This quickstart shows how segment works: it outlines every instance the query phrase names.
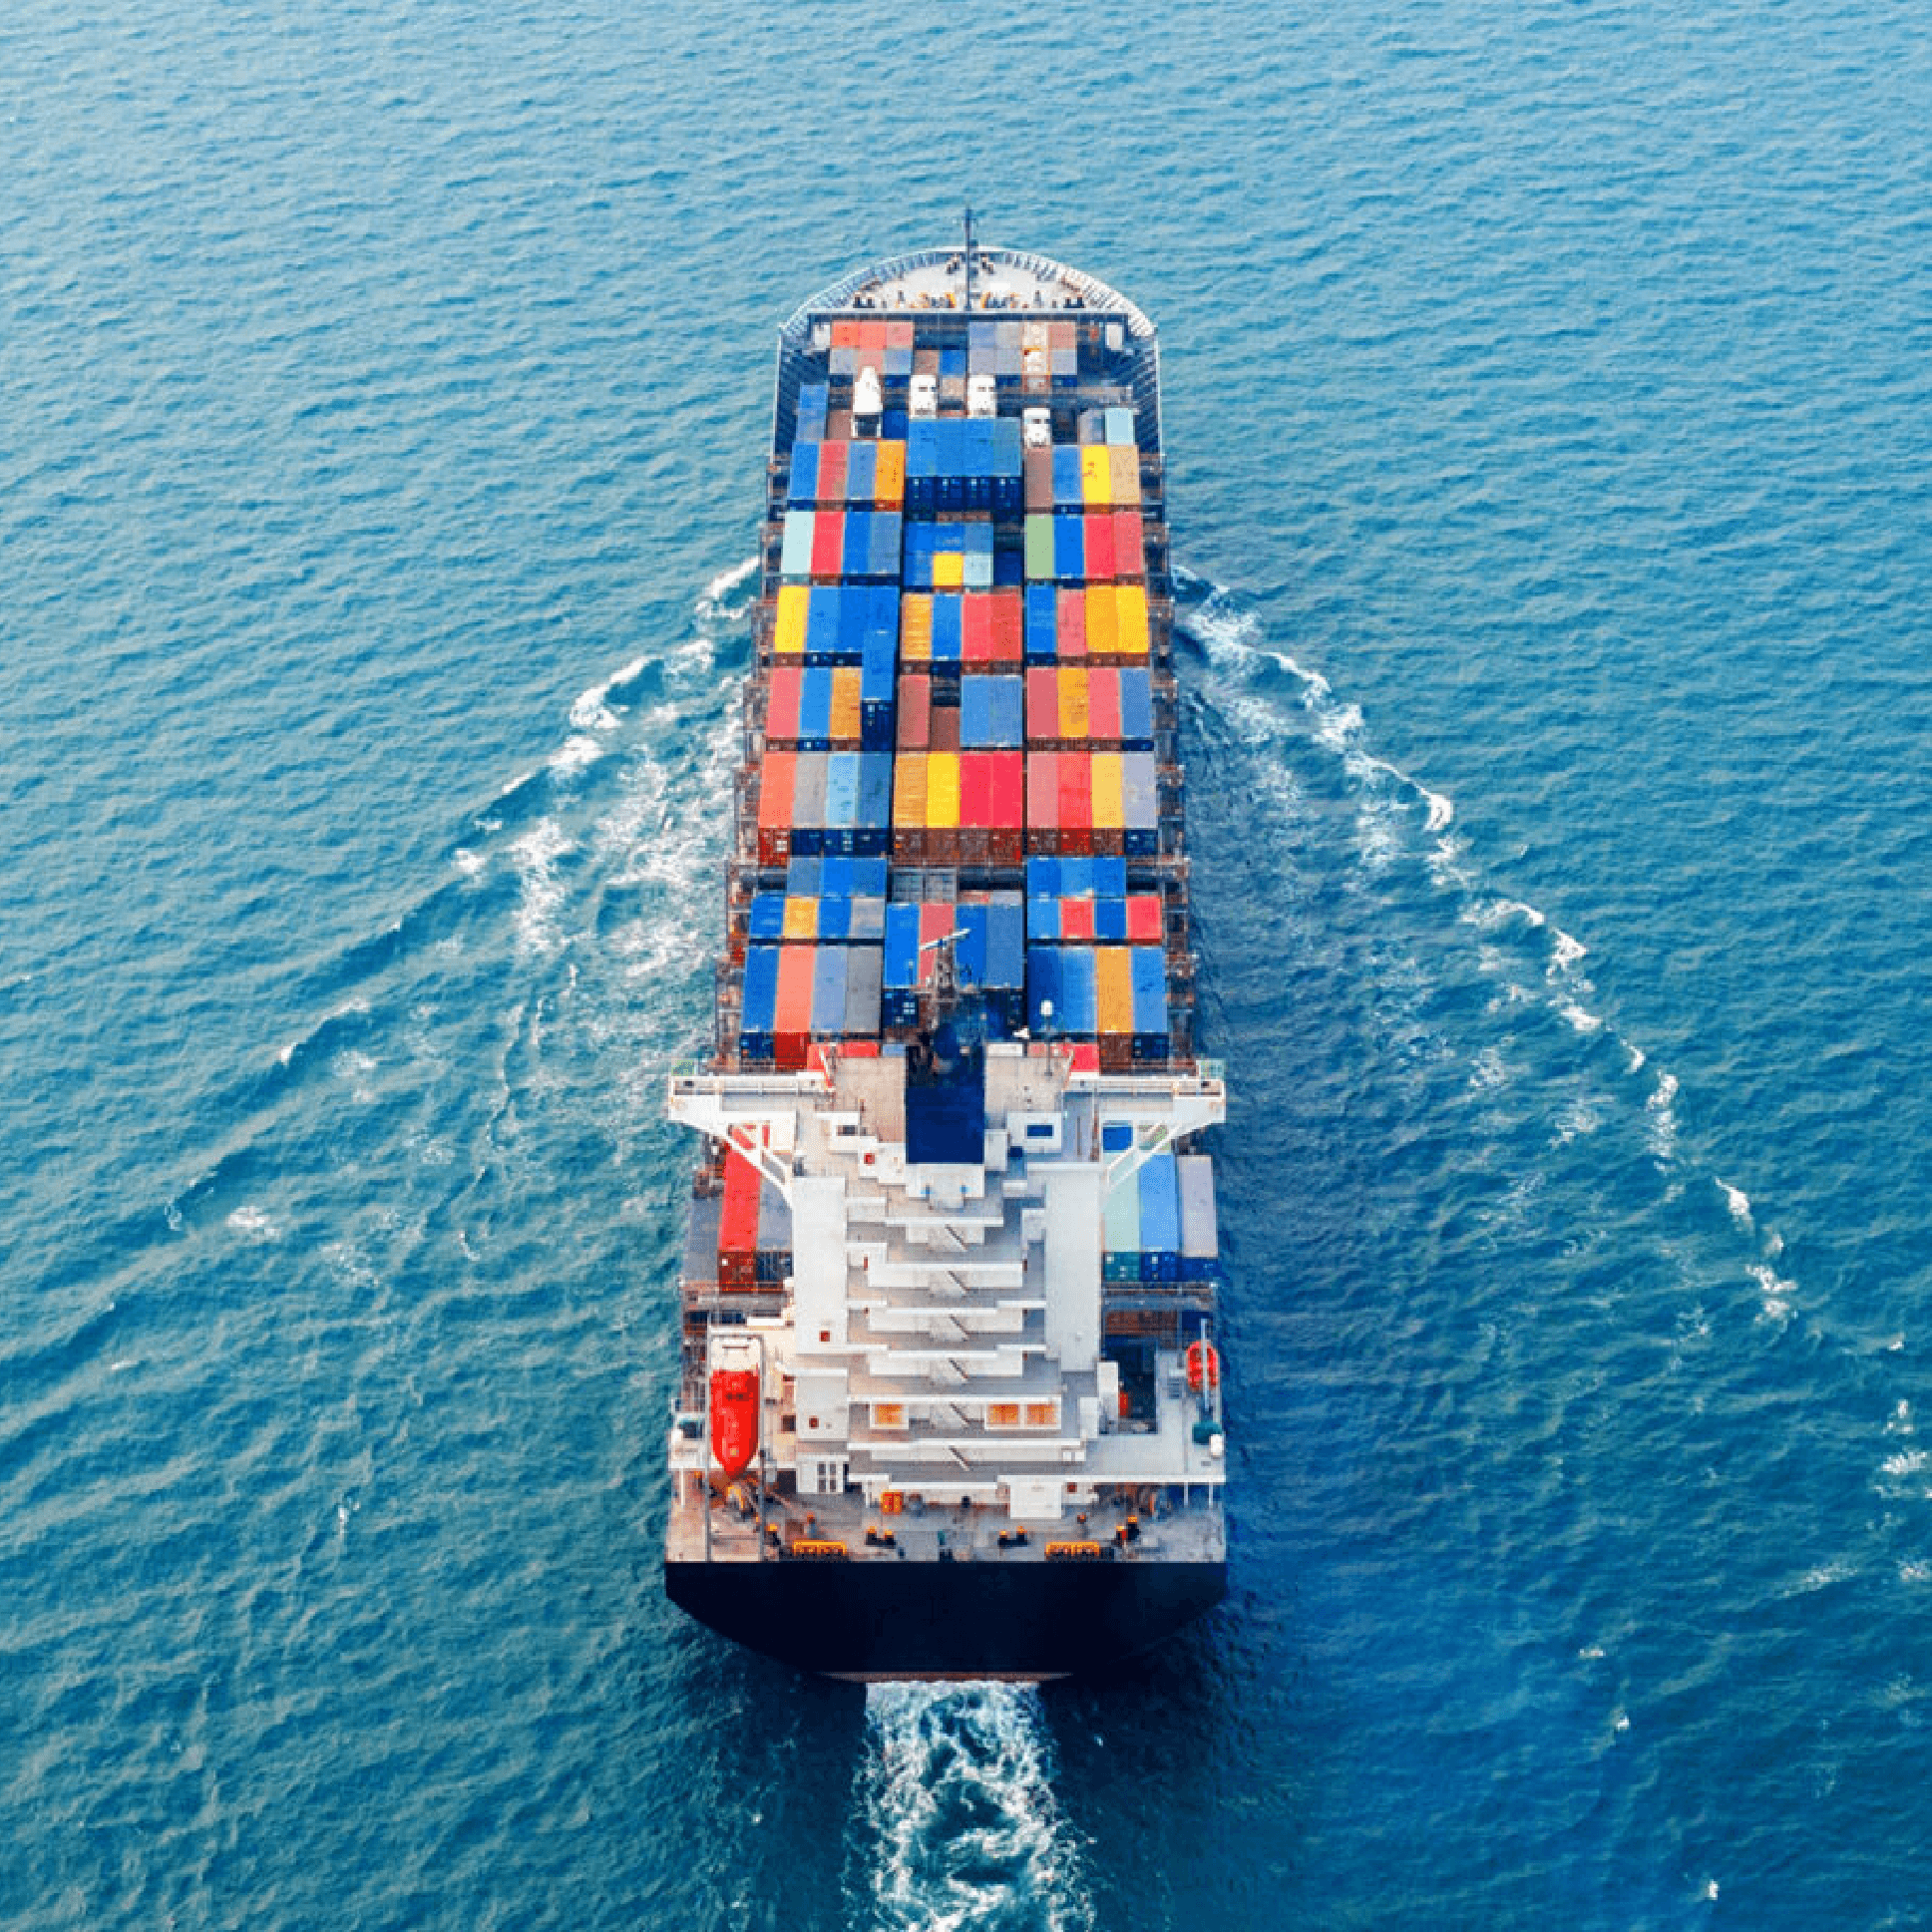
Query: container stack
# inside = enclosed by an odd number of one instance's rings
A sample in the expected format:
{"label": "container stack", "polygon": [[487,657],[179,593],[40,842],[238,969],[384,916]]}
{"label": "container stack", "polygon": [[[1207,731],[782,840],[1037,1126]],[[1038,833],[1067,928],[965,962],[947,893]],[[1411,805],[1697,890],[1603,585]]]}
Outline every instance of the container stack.
{"label": "container stack", "polygon": [[806,1066],[816,1043],[899,1037],[922,1023],[922,996],[941,974],[981,995],[991,1027],[1074,1041],[1078,1063],[1118,1071],[1164,1065],[1189,1036],[1171,972],[1185,968],[1185,893],[1160,813],[1173,729],[1163,580],[1151,577],[1147,523],[1160,515],[1157,489],[1145,494],[1131,390],[1109,374],[1099,332],[1065,319],[951,315],[835,318],[823,332],[823,363],[796,384],[793,442],[774,464],[770,625],[747,721],[752,769],[743,784],[736,1051],[747,1064]]}

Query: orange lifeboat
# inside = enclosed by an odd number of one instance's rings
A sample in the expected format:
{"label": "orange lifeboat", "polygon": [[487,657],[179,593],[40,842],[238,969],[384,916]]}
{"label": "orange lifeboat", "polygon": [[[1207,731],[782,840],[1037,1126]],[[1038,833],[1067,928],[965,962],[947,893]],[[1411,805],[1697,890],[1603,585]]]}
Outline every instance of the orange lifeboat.
{"label": "orange lifeboat", "polygon": [[711,1371],[709,1389],[710,1446],[721,1475],[729,1482],[749,1468],[759,1449],[760,1378],[756,1368],[717,1367]]}
{"label": "orange lifeboat", "polygon": [[1189,1345],[1185,1354],[1187,1379],[1190,1390],[1197,1394],[1207,1389],[1218,1388],[1220,1377],[1220,1361],[1218,1352],[1212,1345],[1201,1339]]}

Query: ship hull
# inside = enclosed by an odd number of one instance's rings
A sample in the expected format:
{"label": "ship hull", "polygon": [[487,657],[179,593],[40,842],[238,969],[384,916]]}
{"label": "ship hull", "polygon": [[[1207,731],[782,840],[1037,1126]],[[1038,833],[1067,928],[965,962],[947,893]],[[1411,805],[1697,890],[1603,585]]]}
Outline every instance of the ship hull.
{"label": "ship hull", "polygon": [[800,1670],[853,1680],[1050,1679],[1104,1671],[1158,1645],[1223,1599],[1227,1572],[1222,1562],[1047,1564],[786,1562],[731,1564],[667,1561],[666,1593],[682,1610],[732,1641]]}

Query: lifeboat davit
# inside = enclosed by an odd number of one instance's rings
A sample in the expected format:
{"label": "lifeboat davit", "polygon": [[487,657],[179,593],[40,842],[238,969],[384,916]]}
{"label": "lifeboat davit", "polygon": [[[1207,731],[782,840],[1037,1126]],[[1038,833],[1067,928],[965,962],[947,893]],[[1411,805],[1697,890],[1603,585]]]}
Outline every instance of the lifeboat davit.
{"label": "lifeboat davit", "polygon": [[714,1367],[709,1385],[709,1418],[711,1451],[720,1472],[727,1481],[735,1478],[747,1469],[759,1452],[760,1377],[756,1368]]}
{"label": "lifeboat davit", "polygon": [[1198,1394],[1207,1389],[1218,1388],[1220,1379],[1220,1361],[1218,1352],[1212,1345],[1201,1339],[1189,1345],[1185,1354],[1187,1379],[1190,1390]]}

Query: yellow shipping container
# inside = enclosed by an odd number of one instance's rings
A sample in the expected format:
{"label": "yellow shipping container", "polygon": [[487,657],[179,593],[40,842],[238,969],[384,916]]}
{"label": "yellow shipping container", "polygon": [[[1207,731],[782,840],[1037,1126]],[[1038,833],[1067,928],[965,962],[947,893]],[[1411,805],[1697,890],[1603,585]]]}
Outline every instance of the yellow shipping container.
{"label": "yellow shipping container", "polygon": [[958,829],[960,823],[961,797],[960,753],[955,752],[932,752],[927,755],[927,792],[925,825],[928,830]]}
{"label": "yellow shipping container", "polygon": [[932,653],[933,599],[929,593],[909,592],[901,599],[901,657],[910,662],[930,662]]}
{"label": "yellow shipping container", "polygon": [[1138,507],[1141,501],[1139,474],[1139,454],[1136,448],[1115,446],[1108,448],[1112,504],[1119,508]]}
{"label": "yellow shipping container", "polygon": [[817,937],[818,901],[809,897],[789,896],[784,903],[783,936],[786,940],[814,941]]}
{"label": "yellow shipping container", "polygon": [[893,825],[896,830],[919,830],[925,827],[928,795],[928,754],[921,752],[901,752],[895,760],[894,782]]}
{"label": "yellow shipping container", "polygon": [[1090,737],[1089,689],[1086,668],[1079,666],[1064,666],[1057,669],[1057,735],[1061,740],[1084,741]]}
{"label": "yellow shipping container", "polygon": [[875,503],[887,507],[899,507],[904,501],[906,444],[897,440],[879,443],[876,462]]}
{"label": "yellow shipping container", "polygon": [[1082,493],[1085,506],[1089,508],[1107,508],[1110,502],[1111,470],[1108,447],[1101,445],[1086,445],[1081,450]]}
{"label": "yellow shipping container", "polygon": [[962,553],[939,553],[933,559],[934,585],[938,589],[960,588],[964,586],[966,558]]}
{"label": "yellow shipping container", "polygon": [[1133,1032],[1133,1009],[1130,953],[1126,947],[1097,947],[1094,952],[1097,1030],[1104,1034],[1123,1034]]}
{"label": "yellow shipping container", "polygon": [[1118,651],[1116,606],[1113,584],[1089,585],[1085,593],[1086,639],[1088,657],[1110,657]]}
{"label": "yellow shipping container", "polygon": [[774,633],[774,652],[780,655],[802,655],[805,647],[806,620],[809,603],[809,588],[802,584],[788,584],[781,587],[778,592]]}
{"label": "yellow shipping container", "polygon": [[857,741],[861,734],[861,669],[856,666],[840,666],[833,669],[830,717],[830,736],[835,741]]}
{"label": "yellow shipping container", "polygon": [[[1115,598],[1117,643],[1113,646],[1119,653],[1146,656],[1150,650],[1147,594],[1144,584],[1122,583],[1111,587]],[[1092,617],[1089,609],[1090,637]]]}
{"label": "yellow shipping container", "polygon": [[1119,752],[1093,753],[1091,771],[1091,825],[1095,831],[1123,829],[1124,825],[1123,760]]}

